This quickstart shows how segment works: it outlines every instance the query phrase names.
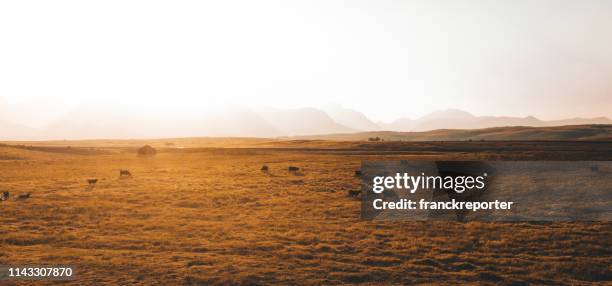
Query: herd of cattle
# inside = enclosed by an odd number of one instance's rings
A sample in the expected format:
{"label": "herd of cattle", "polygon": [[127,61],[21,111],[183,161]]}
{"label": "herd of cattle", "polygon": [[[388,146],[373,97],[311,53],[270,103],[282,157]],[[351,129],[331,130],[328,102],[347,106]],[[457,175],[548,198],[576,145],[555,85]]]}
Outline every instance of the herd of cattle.
{"label": "herd of cattle", "polygon": [[[293,166],[289,166],[288,169],[289,172],[296,172],[300,170],[300,168],[298,167]],[[260,170],[263,172],[267,172],[269,171],[269,167],[267,165],[263,165]]]}
{"label": "herd of cattle", "polygon": [[[130,178],[133,176],[129,170],[121,169],[119,172],[119,178]],[[99,180],[96,178],[90,178],[92,179],[87,179],[88,189],[92,189],[96,184]],[[5,201],[9,200],[10,192],[6,191],[0,193],[0,201]],[[362,191],[359,190],[348,190],[348,197],[358,197]],[[15,198],[18,200],[22,200],[27,199],[31,197],[31,193],[21,193]],[[287,170],[291,173],[297,173],[300,169],[299,167],[289,166]],[[269,171],[269,167],[267,165],[263,165],[260,170],[267,173]],[[355,170],[355,177],[361,177],[362,175],[361,170]]]}
{"label": "herd of cattle", "polygon": [[[361,190],[348,190],[347,194],[349,197],[358,198],[361,194]],[[299,170],[300,172],[300,167],[290,166],[288,168],[288,172],[296,174]],[[269,173],[269,167],[266,165],[262,165],[261,169],[260,170],[265,173]],[[354,176],[360,178],[358,177],[362,177],[362,171],[360,170],[355,170],[354,172]]]}
{"label": "herd of cattle", "polygon": [[[121,169],[119,173],[120,178],[131,178],[132,176],[131,172],[129,170],[125,170]],[[9,200],[11,194],[7,191],[3,191],[0,195],[0,201],[5,201]],[[22,200],[27,199],[31,197],[31,193],[27,192],[26,193],[22,193],[16,196],[16,200]],[[94,187],[98,181],[97,177],[91,179],[87,179],[87,181],[89,188],[90,189]]]}

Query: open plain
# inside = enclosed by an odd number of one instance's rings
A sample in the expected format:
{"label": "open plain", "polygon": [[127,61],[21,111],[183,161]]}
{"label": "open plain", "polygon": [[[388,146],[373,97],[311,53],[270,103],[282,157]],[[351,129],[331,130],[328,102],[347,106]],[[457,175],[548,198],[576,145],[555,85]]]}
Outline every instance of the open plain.
{"label": "open plain", "polygon": [[[456,283],[525,285],[530,284],[575,285],[612,283],[612,224],[608,222],[552,223],[515,223],[372,221],[360,221],[360,201],[346,194],[360,188],[360,180],[353,175],[363,160],[453,160],[457,159],[472,160],[612,160],[612,142],[543,142],[521,141],[495,142],[360,142],[235,139],[168,139],[164,140],[117,141],[107,140],[8,143],[0,146],[0,191],[9,191],[12,197],[0,203],[0,265],[61,264],[75,266],[76,279],[64,283],[78,285],[96,284],[199,285],[265,285],[274,284],[326,285],[351,283],[380,284],[419,284]],[[155,156],[136,156],[136,148],[148,143],[159,150]],[[133,176],[120,178],[120,170],[129,170]],[[20,193],[31,193],[30,199],[15,199]],[[298,172],[287,172],[289,166],[300,167]],[[99,180],[92,186],[88,185],[89,178]],[[32,280],[9,283],[32,284]],[[260,171],[262,165],[268,165],[268,171]]]}

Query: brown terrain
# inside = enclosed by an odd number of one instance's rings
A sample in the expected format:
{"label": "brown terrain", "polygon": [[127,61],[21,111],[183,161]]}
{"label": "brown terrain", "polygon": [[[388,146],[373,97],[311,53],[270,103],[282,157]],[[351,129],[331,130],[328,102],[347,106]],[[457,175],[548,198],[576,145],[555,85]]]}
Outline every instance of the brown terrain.
{"label": "brown terrain", "polygon": [[[348,191],[360,189],[360,180],[353,175],[363,160],[485,159],[490,160],[612,160],[612,142],[544,141],[350,142],[314,140],[214,139],[192,139],[59,141],[49,142],[8,142],[0,147],[0,191],[10,191],[11,199],[0,202],[0,265],[74,265],[76,279],[66,283],[73,285],[103,284],[190,285],[270,285],[328,285],[353,283],[376,284],[526,284],[578,285],[612,283],[612,226],[610,222],[519,223],[379,221],[360,221],[360,200],[347,196]],[[136,156],[136,148],[148,143],[159,151],[153,156]],[[35,284],[31,281],[0,281],[2,285]],[[133,178],[119,178],[120,169],[130,170]],[[31,198],[17,200],[16,195],[28,192]],[[299,166],[299,172],[287,172],[289,166]],[[88,186],[87,179],[99,179],[94,186]],[[265,163],[269,172],[259,170]]]}

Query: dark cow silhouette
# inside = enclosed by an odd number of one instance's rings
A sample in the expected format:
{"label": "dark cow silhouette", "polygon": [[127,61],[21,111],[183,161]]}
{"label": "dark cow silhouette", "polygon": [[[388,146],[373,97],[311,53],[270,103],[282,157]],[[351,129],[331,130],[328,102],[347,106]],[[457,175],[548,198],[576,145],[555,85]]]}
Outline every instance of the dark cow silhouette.
{"label": "dark cow silhouette", "polygon": [[10,193],[7,191],[6,191],[2,193],[0,197],[0,201],[4,201],[9,199]]}
{"label": "dark cow silhouette", "polygon": [[120,170],[120,177],[132,177],[132,174],[128,171],[130,170],[122,170],[124,169]]}
{"label": "dark cow silhouette", "polygon": [[348,192],[348,196],[351,197],[357,197],[361,194],[361,190],[349,190]]}
{"label": "dark cow silhouette", "polygon": [[261,171],[266,172],[270,169],[269,168],[267,165],[263,165],[261,168]]}
{"label": "dark cow silhouette", "polygon": [[87,181],[90,186],[92,186],[96,184],[98,180],[99,179],[88,179]]}
{"label": "dark cow silhouette", "polygon": [[295,172],[299,170],[299,167],[291,166],[289,166],[288,169],[289,172]]}
{"label": "dark cow silhouette", "polygon": [[31,197],[31,194],[29,193],[23,193],[19,195],[18,194],[17,199],[26,199]]}
{"label": "dark cow silhouette", "polygon": [[361,177],[362,175],[362,171],[360,170],[356,170],[354,174],[355,174],[355,177]]}

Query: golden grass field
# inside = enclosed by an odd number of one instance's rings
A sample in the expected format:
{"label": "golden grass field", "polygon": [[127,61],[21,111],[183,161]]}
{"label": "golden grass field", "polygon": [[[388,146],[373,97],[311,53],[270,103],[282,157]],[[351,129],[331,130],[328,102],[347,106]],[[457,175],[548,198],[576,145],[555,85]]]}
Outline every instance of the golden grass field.
{"label": "golden grass field", "polygon": [[[612,143],[587,144],[529,143],[432,143],[378,144],[314,141],[218,140],[208,139],[200,141],[102,141],[18,143],[24,146],[0,146],[0,191],[11,191],[11,199],[0,203],[0,265],[67,264],[75,266],[76,280],[62,283],[77,285],[103,284],[188,285],[261,285],[278,284],[293,285],[374,284],[528,284],[575,285],[612,283],[612,224],[608,222],[572,223],[513,223],[374,221],[360,221],[360,200],[346,196],[348,191],[359,189],[360,181],[352,175],[363,160],[430,159],[571,159],[610,160]],[[160,152],[152,157],[138,157],[133,149],[146,143],[154,145]],[[119,179],[119,169],[130,169],[134,178]],[[36,284],[30,281],[0,281],[0,285]],[[26,192],[33,194],[28,200],[16,200],[15,195]],[[95,187],[88,189],[86,181],[89,177],[99,179]],[[286,171],[288,166],[297,166],[303,169],[294,175]],[[269,174],[259,171],[263,163],[270,167]]]}

